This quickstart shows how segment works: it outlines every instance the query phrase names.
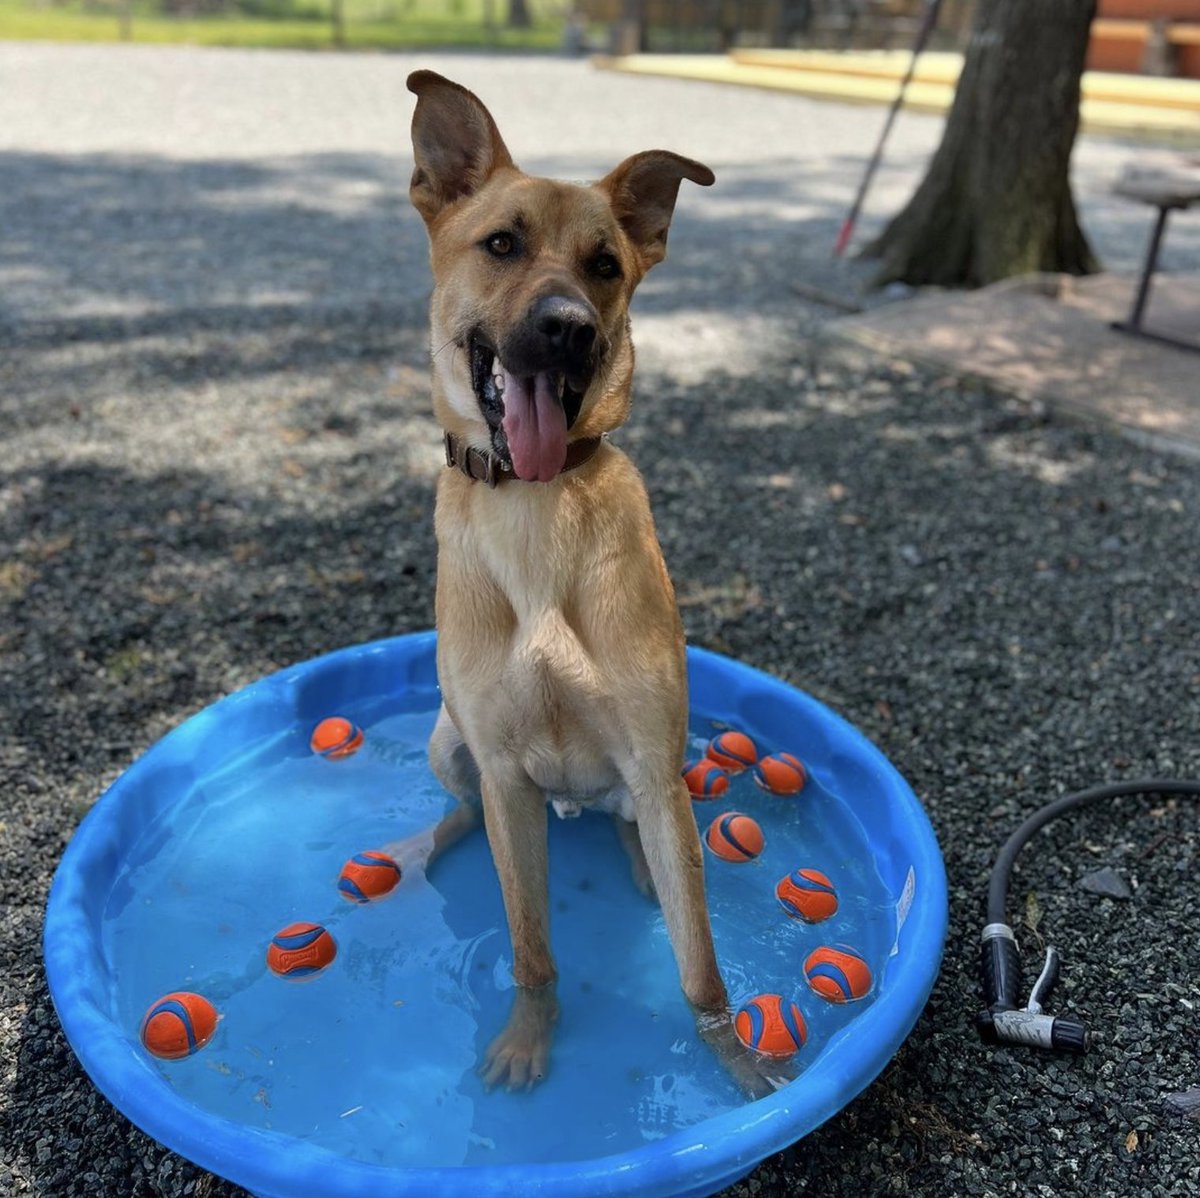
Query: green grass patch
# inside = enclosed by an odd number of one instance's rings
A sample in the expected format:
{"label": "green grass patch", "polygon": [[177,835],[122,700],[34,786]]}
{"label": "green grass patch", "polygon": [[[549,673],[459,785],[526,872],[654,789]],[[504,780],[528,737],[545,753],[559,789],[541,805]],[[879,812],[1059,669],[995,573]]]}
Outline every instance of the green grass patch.
{"label": "green grass patch", "polygon": [[[382,49],[431,48],[493,48],[519,50],[551,50],[561,45],[563,17],[552,8],[533,9],[534,25],[526,30],[507,27],[508,0],[344,0],[344,45],[349,48]],[[336,45],[329,0],[305,0],[299,4],[280,0],[243,0],[215,13],[177,15],[140,2],[133,5],[130,40],[141,43],[172,43],[227,46],[326,49]],[[45,0],[0,0],[0,39],[105,42],[123,40],[119,6],[111,0],[100,3],[75,0],[55,4]]]}

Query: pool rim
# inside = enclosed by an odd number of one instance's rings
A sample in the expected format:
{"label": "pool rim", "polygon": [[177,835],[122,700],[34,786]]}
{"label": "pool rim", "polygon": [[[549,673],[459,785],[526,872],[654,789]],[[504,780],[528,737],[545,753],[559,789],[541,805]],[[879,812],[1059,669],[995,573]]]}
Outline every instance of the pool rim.
{"label": "pool rim", "polygon": [[[840,716],[804,692],[756,668],[698,647],[688,647],[688,670],[715,671],[797,705],[825,723],[874,768],[888,800],[898,804],[920,890],[900,933],[905,956],[889,965],[889,984],[855,1020],[835,1034],[797,1081],[770,1095],[623,1153],[572,1161],[408,1168],[359,1162],[288,1134],[249,1127],[194,1105],[161,1080],[131,1047],[129,1035],[101,1010],[78,966],[92,949],[85,868],[96,855],[119,850],[114,833],[123,791],[135,785],[137,772],[161,757],[201,719],[212,720],[252,701],[273,702],[288,696],[307,675],[356,664],[367,656],[396,656],[398,666],[435,652],[436,634],[430,630],[349,646],[274,672],[200,710],[152,745],[105,790],[77,828],[60,861],[47,903],[43,942],[46,972],[54,1005],[71,1047],[96,1087],[132,1123],[169,1149],[264,1198],[290,1198],[310,1192],[315,1179],[324,1198],[399,1198],[437,1193],[445,1198],[544,1193],[581,1196],[712,1193],[749,1172],[757,1163],[808,1134],[862,1092],[883,1069],[912,1030],[936,981],[946,936],[948,908],[944,863],[929,818],[908,784],[876,746]],[[147,1088],[148,1075],[160,1083]]]}

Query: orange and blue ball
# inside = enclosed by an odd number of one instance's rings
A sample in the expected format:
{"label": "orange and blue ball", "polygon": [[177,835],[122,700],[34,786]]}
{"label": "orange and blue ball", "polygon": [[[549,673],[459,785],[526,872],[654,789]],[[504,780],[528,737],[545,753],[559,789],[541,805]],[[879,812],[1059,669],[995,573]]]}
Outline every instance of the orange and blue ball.
{"label": "orange and blue ball", "polygon": [[807,1037],[807,1026],[799,1007],[775,994],[763,994],[753,998],[740,1008],[735,1017],[734,1025],[737,1036],[744,1045],[764,1055],[781,1058],[789,1057],[805,1045]]}
{"label": "orange and blue ball", "polygon": [[754,819],[739,812],[726,812],[719,816],[710,824],[705,837],[709,849],[721,859],[733,862],[743,862],[752,860],[760,854],[764,845],[764,837],[760,826]]}
{"label": "orange and blue ball", "polygon": [[343,865],[339,878],[338,890],[343,897],[357,904],[364,904],[383,897],[392,891],[401,880],[402,872],[398,863],[391,857],[383,852],[368,850],[356,854]]}
{"label": "orange and blue ball", "polygon": [[870,991],[873,979],[870,968],[859,952],[846,944],[832,947],[822,946],[813,951],[804,962],[804,971],[809,984],[816,993],[831,1002],[843,1003],[863,998]]}
{"label": "orange and blue ball", "polygon": [[285,927],[275,934],[267,949],[266,959],[269,967],[276,974],[292,979],[312,977],[330,965],[336,956],[336,943],[328,931],[321,925],[307,922],[296,922]]}
{"label": "orange and blue ball", "polygon": [[172,992],[157,1000],[146,1012],[141,1023],[140,1034],[143,1045],[152,1055],[164,1059],[183,1059],[206,1045],[214,1035],[219,1017],[216,1009],[210,1001],[202,996],[191,992]]}
{"label": "orange and blue ball", "polygon": [[818,870],[807,868],[799,868],[780,880],[776,887],[776,897],[789,917],[797,918],[809,923],[818,923],[832,916],[838,910],[838,900],[835,888],[828,877]]}
{"label": "orange and blue ball", "polygon": [[706,749],[706,756],[723,769],[732,774],[736,774],[754,766],[758,760],[757,749],[750,737],[738,731],[725,731],[712,739]]}
{"label": "orange and blue ball", "polygon": [[729,775],[712,761],[704,757],[697,761],[689,762],[684,768],[682,774],[691,798],[701,800],[718,798],[727,793],[729,786]]}
{"label": "orange and blue ball", "polygon": [[798,793],[804,786],[807,780],[807,772],[801,761],[790,753],[783,752],[763,757],[755,767],[754,776],[756,783],[763,789],[773,794],[784,796]]}
{"label": "orange and blue ball", "polygon": [[364,733],[349,720],[342,717],[330,717],[321,721],[313,731],[310,741],[310,746],[313,752],[327,759],[333,760],[348,757],[360,748],[364,740]]}

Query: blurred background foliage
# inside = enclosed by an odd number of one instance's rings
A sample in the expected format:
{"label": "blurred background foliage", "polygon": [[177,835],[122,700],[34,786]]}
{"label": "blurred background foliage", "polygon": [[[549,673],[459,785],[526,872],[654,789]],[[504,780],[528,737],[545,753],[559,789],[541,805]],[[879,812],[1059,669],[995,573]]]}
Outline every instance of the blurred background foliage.
{"label": "blurred background foliage", "polygon": [[567,0],[0,0],[0,38],[102,41],[175,42],[197,44],[315,48],[344,46],[368,48],[435,47],[485,47],[525,50],[561,47],[568,24]]}

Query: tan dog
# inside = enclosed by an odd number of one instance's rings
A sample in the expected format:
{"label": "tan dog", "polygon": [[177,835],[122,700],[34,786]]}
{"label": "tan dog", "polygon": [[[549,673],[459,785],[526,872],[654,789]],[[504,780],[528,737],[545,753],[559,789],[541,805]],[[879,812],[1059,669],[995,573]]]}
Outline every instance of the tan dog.
{"label": "tan dog", "polygon": [[429,230],[435,287],[432,300],[433,403],[447,441],[448,467],[439,479],[436,508],[438,667],[444,702],[429,748],[433,772],[462,803],[422,845],[399,846],[402,855],[430,861],[475,823],[480,803],[503,894],[513,948],[516,995],[508,1024],[489,1048],[482,1072],[488,1084],[533,1085],[546,1071],[557,1006],[549,932],[547,803],[566,816],[586,806],[613,814],[640,887],[661,902],[684,990],[721,1054],[746,1060],[734,1045],[706,909],[701,848],[688,794],[681,777],[688,711],[683,632],[642,480],[626,456],[603,438],[627,419],[634,357],[627,316],[631,294],[648,270],[664,258],[668,228],[682,179],[709,186],[714,176],[705,166],[662,150],[634,155],[591,187],[526,176],[515,166],[490,114],[471,92],[429,71],[417,71],[407,81],[418,100],[411,129],[416,163],[409,195]]}

